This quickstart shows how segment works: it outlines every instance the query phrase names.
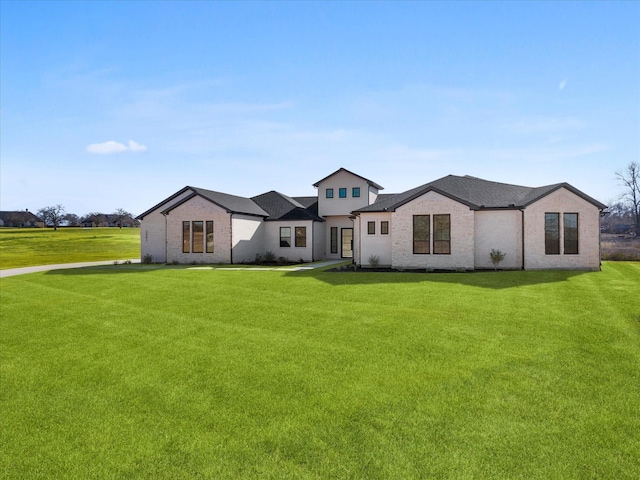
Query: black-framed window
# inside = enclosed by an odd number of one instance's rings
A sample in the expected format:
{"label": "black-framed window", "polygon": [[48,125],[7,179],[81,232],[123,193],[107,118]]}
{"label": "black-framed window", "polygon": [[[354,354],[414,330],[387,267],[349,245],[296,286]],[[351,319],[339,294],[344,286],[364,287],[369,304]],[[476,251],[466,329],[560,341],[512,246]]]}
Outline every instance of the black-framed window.
{"label": "black-framed window", "polygon": [[192,221],[192,253],[204,253],[204,221]]}
{"label": "black-framed window", "polygon": [[352,197],[356,198],[359,197],[360,197],[360,187],[353,187],[352,190]]}
{"label": "black-framed window", "polygon": [[545,254],[550,255],[556,255],[560,254],[560,213],[545,213]]}
{"label": "black-framed window", "polygon": [[334,254],[338,253],[338,228],[336,227],[331,227],[330,232],[330,251],[333,255]]}
{"label": "black-framed window", "polygon": [[370,235],[375,235],[375,221],[371,221],[367,222],[367,233]]}
{"label": "black-framed window", "polygon": [[450,229],[451,223],[449,214],[439,214],[433,216],[433,254],[451,254],[450,239]]}
{"label": "black-framed window", "polygon": [[189,253],[191,248],[190,221],[183,221],[182,224],[182,252],[185,253]]}
{"label": "black-framed window", "polygon": [[206,221],[206,253],[213,253],[214,251],[214,222],[212,221]]}
{"label": "black-framed window", "polygon": [[326,198],[333,198],[334,196],[334,192],[333,188],[327,188],[326,191]]}
{"label": "black-framed window", "polygon": [[413,254],[430,254],[430,215],[413,215]]}
{"label": "black-framed window", "polygon": [[389,222],[387,221],[381,221],[380,226],[380,232],[382,235],[386,235],[389,234]]}
{"label": "black-framed window", "polygon": [[563,213],[564,254],[579,254],[578,245],[578,213]]}
{"label": "black-framed window", "polygon": [[291,247],[291,228],[289,227],[280,227],[280,247]]}
{"label": "black-framed window", "polygon": [[339,188],[339,198],[347,198],[347,188]]}
{"label": "black-framed window", "polygon": [[295,227],[295,247],[306,247],[306,227],[302,226],[297,226],[299,227]]}

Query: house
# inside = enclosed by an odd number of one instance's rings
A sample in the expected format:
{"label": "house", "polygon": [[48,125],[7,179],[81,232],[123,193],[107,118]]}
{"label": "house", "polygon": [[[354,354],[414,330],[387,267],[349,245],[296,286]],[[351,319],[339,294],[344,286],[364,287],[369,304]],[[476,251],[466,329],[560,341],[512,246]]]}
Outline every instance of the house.
{"label": "house", "polygon": [[534,188],[488,181],[474,177],[450,175],[399,194],[382,194],[383,186],[347,170],[341,168],[314,184],[318,196],[292,197],[273,191],[249,198],[188,186],[175,193],[137,217],[141,222],[141,256],[149,256],[156,262],[197,263],[246,263],[267,252],[292,260],[348,259],[365,268],[376,265],[402,269],[441,270],[470,270],[492,268],[490,253],[493,249],[507,253],[500,268],[517,269],[600,269],[600,217],[606,206],[566,183]]}
{"label": "house", "polygon": [[27,210],[23,211],[0,211],[0,227],[44,227],[44,222],[43,220]]}
{"label": "house", "polygon": [[101,227],[139,227],[140,225],[139,221],[128,215],[108,214],[97,213],[89,215],[81,221],[82,227],[86,228]]}

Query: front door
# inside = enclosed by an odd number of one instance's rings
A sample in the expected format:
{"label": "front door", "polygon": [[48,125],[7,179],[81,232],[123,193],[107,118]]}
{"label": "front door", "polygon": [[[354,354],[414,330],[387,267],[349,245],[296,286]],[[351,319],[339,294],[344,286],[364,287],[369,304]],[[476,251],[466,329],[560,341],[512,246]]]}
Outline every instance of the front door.
{"label": "front door", "polygon": [[353,258],[353,228],[341,228],[341,258]]}

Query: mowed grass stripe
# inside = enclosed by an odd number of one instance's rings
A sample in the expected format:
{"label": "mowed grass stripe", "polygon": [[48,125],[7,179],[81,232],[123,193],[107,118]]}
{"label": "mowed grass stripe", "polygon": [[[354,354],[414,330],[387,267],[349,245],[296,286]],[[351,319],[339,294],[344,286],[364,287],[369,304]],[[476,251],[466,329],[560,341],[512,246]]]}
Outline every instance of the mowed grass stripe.
{"label": "mowed grass stripe", "polygon": [[417,478],[422,477],[491,478],[530,478],[633,477],[639,466],[640,334],[638,288],[640,265],[606,263],[603,272],[516,272],[427,275],[421,274],[236,272],[131,266],[118,266],[2,279],[2,466],[10,478],[29,477],[181,478],[203,476],[230,478]]}

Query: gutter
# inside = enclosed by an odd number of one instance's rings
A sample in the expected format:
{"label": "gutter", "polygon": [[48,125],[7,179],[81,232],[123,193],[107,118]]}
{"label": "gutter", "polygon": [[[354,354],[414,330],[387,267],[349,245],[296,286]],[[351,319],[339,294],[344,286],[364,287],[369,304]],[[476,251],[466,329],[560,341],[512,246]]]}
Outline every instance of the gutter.
{"label": "gutter", "polygon": [[525,219],[525,213],[523,208],[519,209],[521,213],[521,241],[522,259],[521,270],[525,270],[525,222],[524,217]]}

